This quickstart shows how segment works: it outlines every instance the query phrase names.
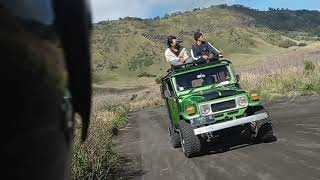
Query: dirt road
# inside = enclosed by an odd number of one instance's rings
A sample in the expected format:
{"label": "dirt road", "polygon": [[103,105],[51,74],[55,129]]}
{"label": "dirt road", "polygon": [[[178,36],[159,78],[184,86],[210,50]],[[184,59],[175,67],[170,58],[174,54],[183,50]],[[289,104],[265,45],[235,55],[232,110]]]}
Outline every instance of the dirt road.
{"label": "dirt road", "polygon": [[314,96],[312,97],[301,97],[293,99],[284,99],[267,103],[265,105],[271,116],[273,122],[274,132],[278,139],[276,142],[250,145],[244,142],[238,142],[226,152],[222,152],[216,149],[214,145],[210,147],[205,155],[189,159],[185,157],[182,152],[181,148],[175,149],[171,146],[168,136],[167,129],[168,120],[164,107],[152,108],[129,114],[129,124],[119,132],[121,132],[119,140],[119,150],[122,156],[126,157],[127,165],[124,176],[128,179],[157,180],[205,180],[209,179],[226,180],[293,180],[320,180],[320,96]]}

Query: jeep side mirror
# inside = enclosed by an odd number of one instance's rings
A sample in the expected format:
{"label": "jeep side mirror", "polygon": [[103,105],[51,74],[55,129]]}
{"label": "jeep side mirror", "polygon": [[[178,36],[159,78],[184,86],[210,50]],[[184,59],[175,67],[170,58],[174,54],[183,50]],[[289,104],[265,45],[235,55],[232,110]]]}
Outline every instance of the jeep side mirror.
{"label": "jeep side mirror", "polygon": [[164,96],[166,97],[170,97],[171,95],[170,91],[168,90],[164,90]]}
{"label": "jeep side mirror", "polygon": [[240,75],[238,74],[235,75],[236,77],[238,83],[240,80]]}

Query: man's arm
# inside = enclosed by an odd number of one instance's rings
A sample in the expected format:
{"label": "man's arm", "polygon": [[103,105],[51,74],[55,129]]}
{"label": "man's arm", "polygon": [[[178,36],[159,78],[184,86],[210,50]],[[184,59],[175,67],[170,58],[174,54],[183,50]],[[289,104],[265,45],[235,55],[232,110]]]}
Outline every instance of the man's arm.
{"label": "man's arm", "polygon": [[179,55],[180,58],[186,61],[189,57],[188,51],[184,48],[183,48]]}
{"label": "man's arm", "polygon": [[216,54],[220,54],[220,51],[213,46],[213,45],[208,42],[207,43],[206,45],[207,47],[212,53]]}
{"label": "man's arm", "polygon": [[194,60],[198,60],[201,56],[196,56],[197,52],[197,50],[193,47],[195,46],[192,46],[191,51],[191,55]]}

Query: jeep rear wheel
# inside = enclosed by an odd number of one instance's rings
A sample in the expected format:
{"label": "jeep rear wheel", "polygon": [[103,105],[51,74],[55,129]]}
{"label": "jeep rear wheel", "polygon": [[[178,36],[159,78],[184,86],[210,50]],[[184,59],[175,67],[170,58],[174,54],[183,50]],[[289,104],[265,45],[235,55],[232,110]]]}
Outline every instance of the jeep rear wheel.
{"label": "jeep rear wheel", "polygon": [[193,157],[201,153],[201,142],[199,138],[195,135],[193,129],[190,124],[183,120],[181,120],[179,130],[180,128],[180,134],[182,149],[186,157]]}
{"label": "jeep rear wheel", "polygon": [[168,128],[169,136],[171,143],[174,148],[178,148],[182,146],[181,145],[180,136],[178,132],[174,131],[174,129],[172,127],[171,121]]}

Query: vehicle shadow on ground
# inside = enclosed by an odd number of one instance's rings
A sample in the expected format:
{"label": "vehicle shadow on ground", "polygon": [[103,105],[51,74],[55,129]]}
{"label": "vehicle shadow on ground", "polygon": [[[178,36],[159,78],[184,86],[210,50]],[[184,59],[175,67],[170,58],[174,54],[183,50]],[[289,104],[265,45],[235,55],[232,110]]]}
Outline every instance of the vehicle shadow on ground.
{"label": "vehicle shadow on ground", "polygon": [[[212,142],[207,142],[203,144],[203,148],[202,155],[200,156],[223,153],[228,151],[232,151],[237,149],[244,148],[250,146],[254,146],[261,143],[255,143],[251,138],[247,137],[238,137],[233,136],[225,138]],[[277,141],[277,139],[275,136],[271,138],[269,140],[263,143],[271,143]]]}

